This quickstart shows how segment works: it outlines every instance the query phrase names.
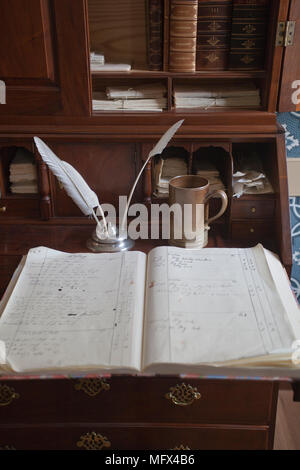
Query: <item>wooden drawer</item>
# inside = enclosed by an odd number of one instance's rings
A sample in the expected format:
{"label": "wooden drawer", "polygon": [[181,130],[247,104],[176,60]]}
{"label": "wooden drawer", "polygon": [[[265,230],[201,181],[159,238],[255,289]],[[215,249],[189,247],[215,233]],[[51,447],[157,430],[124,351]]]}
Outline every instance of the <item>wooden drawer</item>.
{"label": "wooden drawer", "polygon": [[[166,423],[247,424],[266,425],[270,423],[274,396],[273,391],[278,386],[271,381],[202,380],[183,380],[176,377],[112,377],[105,382],[98,380],[37,380],[0,382],[0,387],[7,386],[15,396],[7,406],[0,406],[0,423],[79,422],[110,423]],[[185,406],[173,403],[181,400],[182,395],[186,401]],[[198,395],[194,398],[189,386],[196,389]]]}
{"label": "wooden drawer", "polygon": [[216,427],[205,426],[201,427],[167,427],[103,426],[95,425],[73,426],[54,426],[41,425],[34,427],[21,426],[10,428],[0,427],[0,448],[4,449],[29,450],[161,450],[254,450],[263,450],[268,448],[269,436],[269,429],[264,427],[259,428],[239,427],[228,427],[224,426]]}
{"label": "wooden drawer", "polygon": [[274,238],[274,232],[276,228],[275,221],[271,220],[268,222],[260,221],[262,220],[253,219],[253,221],[243,220],[236,221],[232,222],[231,227],[231,238],[237,240],[246,240],[250,242],[262,242],[266,239],[268,239],[273,236]]}
{"label": "wooden drawer", "polygon": [[[71,414],[76,416],[78,420],[109,422],[117,422],[122,415],[122,422],[167,423],[225,423],[266,424],[270,422],[273,387],[273,382],[216,380],[185,380],[168,377],[114,377],[109,380],[110,390],[103,393],[99,398],[91,399],[85,392],[73,393],[70,399]],[[192,400],[192,395],[186,385],[196,389],[201,396],[185,406],[176,405],[172,400],[167,398],[172,388],[179,386],[174,392],[174,396],[185,396],[187,403]]]}
{"label": "wooden drawer", "polygon": [[26,198],[18,198],[0,199],[0,221],[7,218],[19,217],[26,218],[40,218],[39,198],[30,198],[24,197]]}
{"label": "wooden drawer", "polygon": [[56,422],[64,419],[66,412],[66,405],[68,398],[68,381],[60,380],[12,380],[10,381],[0,381],[0,423],[23,423]]}
{"label": "wooden drawer", "polygon": [[275,199],[264,199],[260,201],[256,200],[245,200],[247,201],[233,199],[231,209],[233,219],[261,219],[270,218],[274,217],[275,211]]}

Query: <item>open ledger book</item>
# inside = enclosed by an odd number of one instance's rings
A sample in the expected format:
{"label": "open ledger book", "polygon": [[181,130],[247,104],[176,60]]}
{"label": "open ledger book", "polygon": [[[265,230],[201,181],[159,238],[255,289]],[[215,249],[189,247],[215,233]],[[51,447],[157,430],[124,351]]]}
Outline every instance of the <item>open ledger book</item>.
{"label": "open ledger book", "polygon": [[69,254],[42,247],[31,249],[19,267],[2,301],[0,325],[0,356],[5,364],[2,369],[20,372],[47,371],[108,371],[122,373],[150,372],[157,373],[197,373],[202,365],[219,366],[265,366],[298,367],[292,360],[292,345],[300,336],[300,313],[290,288],[287,276],[277,257],[259,245],[248,249],[219,249],[186,250],[172,247],[159,247],[152,250],[148,256],[140,252],[130,252],[111,254]]}

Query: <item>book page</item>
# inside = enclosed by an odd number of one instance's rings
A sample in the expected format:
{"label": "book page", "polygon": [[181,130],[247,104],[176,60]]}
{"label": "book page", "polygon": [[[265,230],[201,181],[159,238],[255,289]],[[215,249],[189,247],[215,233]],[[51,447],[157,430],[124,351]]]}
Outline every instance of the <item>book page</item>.
{"label": "book page", "polygon": [[[148,256],[144,336],[144,367],[154,364],[219,364],[227,362],[269,355],[269,354],[290,351],[295,336],[272,278],[268,270],[262,274],[257,265],[256,258],[259,254],[253,249],[216,249],[186,250],[173,247],[162,247],[152,250]],[[259,260],[266,265],[263,248]]]}
{"label": "book page", "polygon": [[140,369],[141,357],[146,256],[142,253],[132,252],[108,254],[69,254],[41,247],[29,251],[25,264],[9,300],[2,303],[4,311],[0,320],[0,340],[5,343],[7,362],[16,371],[47,370],[77,368],[129,368]]}

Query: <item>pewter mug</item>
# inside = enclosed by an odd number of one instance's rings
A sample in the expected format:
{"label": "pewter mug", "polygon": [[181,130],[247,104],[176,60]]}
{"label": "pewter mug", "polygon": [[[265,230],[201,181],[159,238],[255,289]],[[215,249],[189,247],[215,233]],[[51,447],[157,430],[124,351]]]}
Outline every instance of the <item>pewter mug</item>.
{"label": "pewter mug", "polygon": [[[208,237],[209,225],[214,221],[222,216],[226,210],[228,205],[228,198],[226,194],[223,190],[219,190],[209,193],[209,181],[201,176],[193,175],[187,175],[183,176],[178,176],[172,179],[169,184],[169,202],[170,206],[177,204],[181,207],[180,216],[176,216],[176,211],[171,213],[170,244],[176,246],[186,248],[202,248],[206,246],[208,242]],[[209,200],[215,197],[222,197],[222,206],[218,214],[209,219]]]}

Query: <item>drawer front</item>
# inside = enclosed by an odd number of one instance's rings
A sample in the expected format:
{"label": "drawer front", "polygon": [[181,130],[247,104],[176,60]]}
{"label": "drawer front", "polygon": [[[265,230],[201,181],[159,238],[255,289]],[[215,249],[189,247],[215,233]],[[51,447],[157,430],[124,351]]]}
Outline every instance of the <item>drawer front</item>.
{"label": "drawer front", "polygon": [[249,200],[245,201],[239,200],[233,200],[231,209],[232,211],[232,218],[235,219],[248,219],[246,218],[255,219],[259,219],[270,218],[274,217],[275,211],[275,200],[269,200],[265,199],[260,201],[254,200]]}
{"label": "drawer front", "polygon": [[231,226],[231,238],[237,240],[248,240],[249,243],[262,242],[270,237],[274,236],[275,224],[272,220],[267,223],[255,219],[251,222],[244,220],[234,221]]}
{"label": "drawer front", "polygon": [[234,424],[265,425],[270,424],[274,385],[271,381],[188,380],[166,377],[114,377],[105,381],[99,379],[67,380],[44,380],[0,382],[0,387],[7,386],[9,390],[2,389],[0,412],[0,423],[81,422],[108,423],[147,423]]}
{"label": "drawer front", "polygon": [[0,381],[0,423],[29,423],[27,424],[42,422],[56,422],[64,419],[66,412],[66,405],[68,398],[68,381],[62,380],[12,380],[10,381]]}
{"label": "drawer front", "polygon": [[273,386],[272,382],[208,380],[184,380],[176,378],[164,377],[155,378],[149,377],[112,377],[108,382],[110,389],[94,397],[88,395],[83,389],[76,392],[73,389],[69,402],[71,415],[79,421],[94,422],[119,422],[122,416],[122,422],[167,423],[220,423],[267,424],[271,421],[270,408],[273,397]]}
{"label": "drawer front", "polygon": [[225,427],[191,427],[187,428],[181,427],[143,427],[86,425],[82,426],[47,426],[42,425],[37,427],[30,427],[0,428],[0,449],[31,450],[141,450],[258,450],[264,450],[268,448],[269,434],[269,428]]}
{"label": "drawer front", "polygon": [[39,200],[36,198],[31,199],[29,198],[20,199],[0,199],[0,221],[9,218],[17,217],[28,218],[40,218]]}

